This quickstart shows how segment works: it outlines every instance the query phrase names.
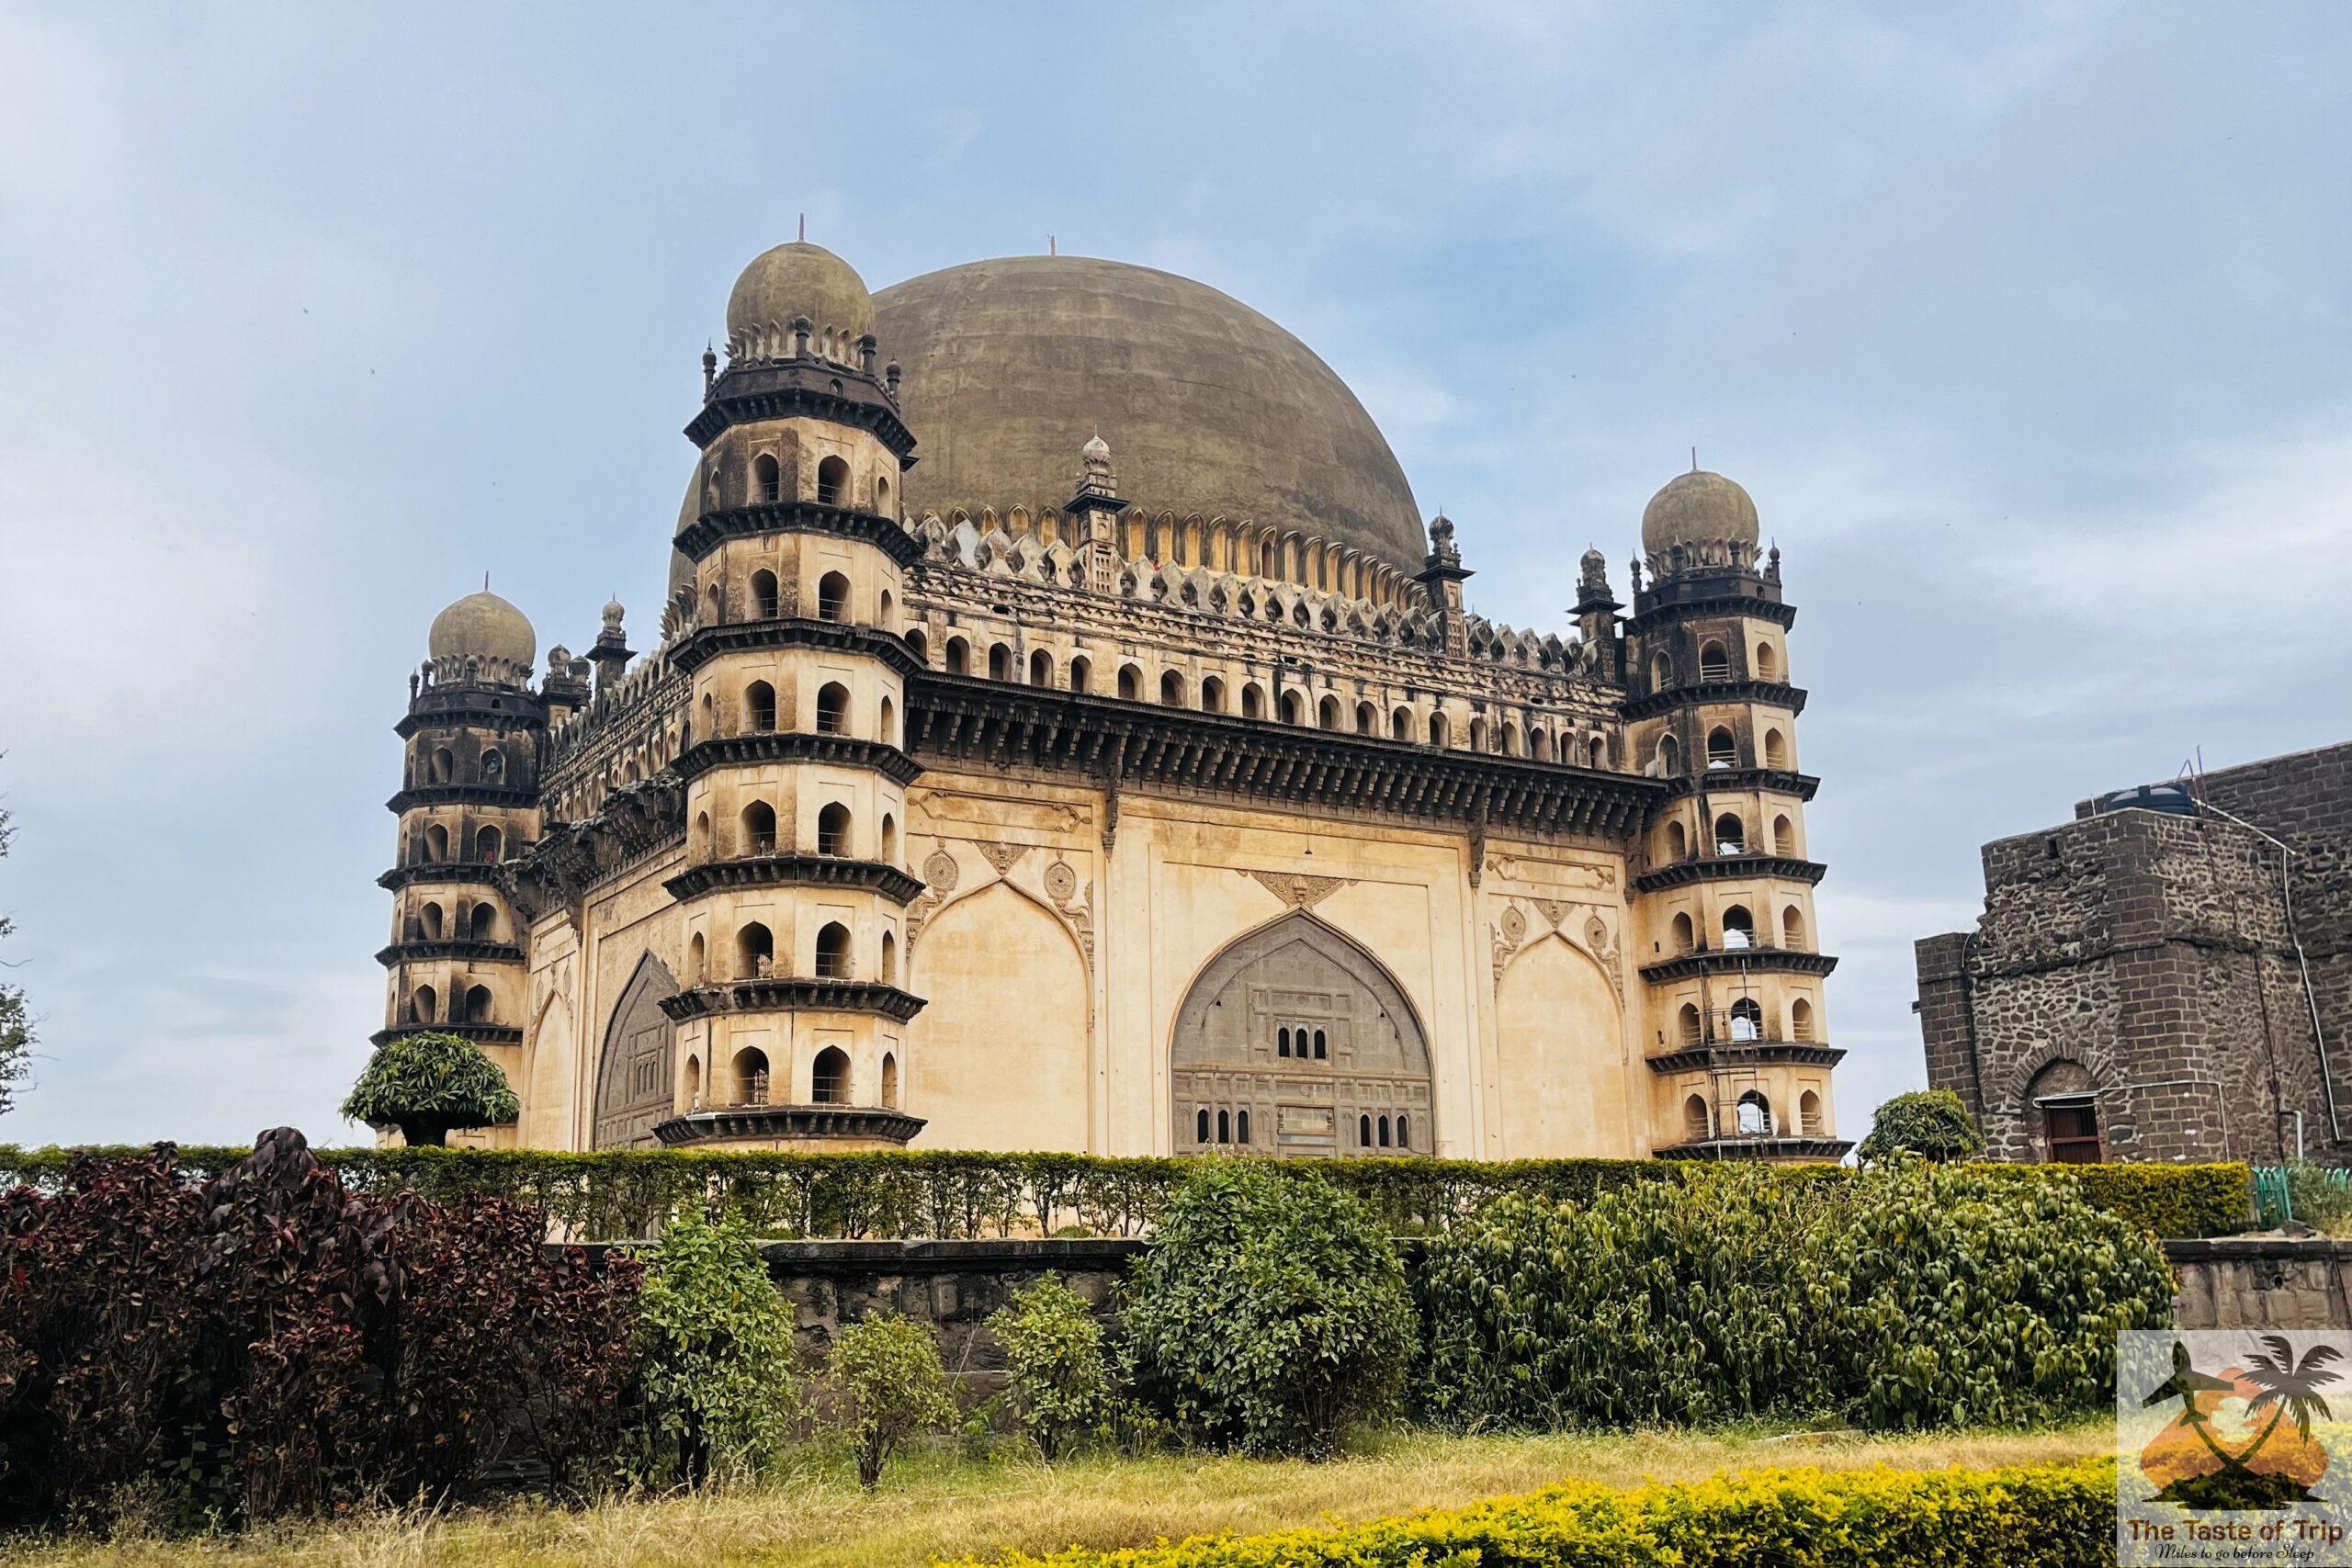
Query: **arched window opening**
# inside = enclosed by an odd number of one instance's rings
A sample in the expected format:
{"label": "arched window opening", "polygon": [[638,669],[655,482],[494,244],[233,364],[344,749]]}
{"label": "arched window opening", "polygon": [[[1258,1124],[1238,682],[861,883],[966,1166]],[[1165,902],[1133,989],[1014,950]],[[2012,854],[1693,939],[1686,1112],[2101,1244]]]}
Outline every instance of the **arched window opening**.
{"label": "arched window opening", "polygon": [[435,942],[442,940],[445,933],[445,919],[443,908],[437,902],[426,902],[419,912],[418,933],[422,940]]}
{"label": "arched window opening", "polygon": [[466,993],[464,1022],[479,1024],[492,1023],[493,1002],[490,987],[476,985]]}
{"label": "arched window opening", "polygon": [[707,943],[704,934],[696,931],[688,943],[687,981],[689,986],[701,985],[708,978]]}
{"label": "arched window opening", "polygon": [[817,695],[815,709],[816,730],[821,734],[840,734],[847,732],[846,715],[850,696],[846,687],[838,682],[828,682],[820,688]]}
{"label": "arched window opening", "polygon": [[756,1047],[748,1047],[737,1053],[732,1063],[734,1088],[733,1103],[741,1105],[762,1105],[769,1102],[770,1073],[768,1059],[764,1052]]}
{"label": "arched window opening", "polygon": [[988,675],[989,679],[1001,682],[1008,682],[1012,680],[1012,658],[1011,648],[1003,644],[993,644],[989,649],[988,665]]}
{"label": "arched window opening", "polygon": [[423,1023],[436,1021],[438,1017],[438,997],[435,987],[428,985],[416,987],[412,999],[412,1020]]}
{"label": "arched window opening", "polygon": [[961,637],[949,637],[944,649],[944,665],[945,672],[955,675],[966,675],[969,673],[969,657],[968,645]]}
{"label": "arched window opening", "polygon": [[1261,687],[1254,682],[1244,684],[1241,694],[1241,715],[1248,719],[1261,719],[1264,716],[1264,694]]}
{"label": "arched window opening", "polygon": [[1672,684],[1672,673],[1670,659],[1661,651],[1654,657],[1650,665],[1650,688],[1653,693],[1665,690]]}
{"label": "arched window opening", "polygon": [[1679,820],[1668,822],[1666,840],[1668,863],[1680,863],[1688,858],[1688,834],[1682,823]]}
{"label": "arched window opening", "polygon": [[880,982],[887,986],[896,986],[898,979],[897,942],[894,933],[885,931],[880,939]]}
{"label": "arched window opening", "polygon": [[817,471],[817,500],[820,504],[838,506],[845,504],[849,479],[849,467],[846,461],[837,455],[825,457],[820,463]]}
{"label": "arched window opening", "polygon": [[713,582],[707,586],[704,594],[704,623],[709,625],[717,625],[721,617],[721,595],[718,583]]}
{"label": "arched window opening", "polygon": [[748,730],[753,732],[773,732],[777,728],[777,706],[775,688],[766,681],[754,681],[746,688],[744,699],[745,726]]}
{"label": "arched window opening", "polygon": [[1396,1145],[1401,1149],[1410,1149],[1410,1140],[1408,1120],[1405,1114],[1401,1113],[1396,1118]]}
{"label": "arched window opening", "polygon": [[1184,706],[1185,690],[1184,682],[1181,673],[1171,670],[1163,672],[1159,684],[1159,701],[1164,705],[1174,707]]}
{"label": "arched window opening", "polygon": [[899,742],[897,727],[894,703],[888,695],[879,698],[876,740],[886,746],[897,746]]}
{"label": "arched window opening", "polygon": [[751,591],[755,619],[777,619],[781,613],[778,580],[772,570],[762,569],[753,573],[751,580]]}
{"label": "arched window opening", "polygon": [[780,464],[775,456],[763,453],[754,457],[752,467],[753,492],[756,501],[763,503],[779,502],[783,499]]}
{"label": "arched window opening", "polygon": [[1447,716],[1443,712],[1434,711],[1429,716],[1428,729],[1428,743],[1433,747],[1445,747],[1449,742],[1450,730]]}
{"label": "arched window opening", "polygon": [[1817,1138],[1824,1135],[1820,1097],[1815,1091],[1807,1090],[1801,1095],[1799,1122],[1802,1134],[1809,1138]]}
{"label": "arched window opening", "polygon": [[895,1054],[887,1054],[883,1056],[881,1070],[881,1103],[886,1109],[896,1109],[899,1105],[899,1069]]}
{"label": "arched window opening", "polygon": [[1679,743],[1671,734],[1661,737],[1657,744],[1657,754],[1659,776],[1667,777],[1679,776],[1681,770]]}
{"label": "arched window opening", "polygon": [[764,801],[755,800],[743,807],[741,815],[742,853],[749,855],[771,855],[777,852],[776,814],[773,807]]}
{"label": "arched window opening", "polygon": [[1358,704],[1356,713],[1355,732],[1361,737],[1376,737],[1378,729],[1378,716],[1375,707],[1370,703]]}
{"label": "arched window opening", "polygon": [[432,755],[430,767],[432,783],[447,784],[454,780],[455,765],[453,753],[447,747],[435,749]]}
{"label": "arched window opening", "polygon": [[444,863],[449,860],[449,836],[447,829],[442,824],[435,823],[427,826],[424,835],[425,859],[432,863]]}
{"label": "arched window opening", "polygon": [[712,853],[711,834],[711,818],[706,811],[697,813],[690,837],[689,852],[698,859]]}
{"label": "arched window opening", "polygon": [[1710,640],[1702,644],[1700,653],[1700,671],[1702,682],[1721,682],[1730,679],[1730,669],[1726,647],[1720,641]]}
{"label": "arched window opening", "polygon": [[1297,691],[1294,690],[1283,694],[1281,700],[1282,721],[1287,725],[1303,726],[1306,722],[1306,707],[1304,694]]}
{"label": "arched window opening", "polygon": [[498,828],[486,826],[479,829],[476,838],[476,858],[479,863],[494,864],[499,863],[503,851],[503,837]]}
{"label": "arched window opening", "polygon": [[1069,689],[1074,694],[1086,694],[1091,688],[1091,662],[1083,656],[1072,657],[1069,666]]}
{"label": "arched window opening", "polygon": [[1359,1116],[1359,1146],[1368,1148],[1373,1145],[1372,1122],[1369,1114]]}
{"label": "arched window opening", "polygon": [[1212,675],[1204,677],[1201,685],[1201,711],[1220,714],[1227,712],[1227,694],[1225,683],[1220,678]]}
{"label": "arched window opening", "polygon": [[1677,953],[1689,953],[1695,949],[1695,928],[1689,912],[1677,912],[1671,923],[1671,936]]}
{"label": "arched window opening", "polygon": [[1744,906],[1734,905],[1724,910],[1722,918],[1724,948],[1727,950],[1752,948],[1755,944],[1753,918]]}
{"label": "arched window opening", "polygon": [[850,949],[850,933],[846,926],[837,921],[828,923],[818,931],[815,952],[815,973],[820,978],[844,979],[852,977]]}
{"label": "arched window opening", "polygon": [[810,1099],[814,1104],[845,1104],[850,1100],[851,1065],[848,1055],[838,1047],[829,1046],[818,1054],[812,1066]]}
{"label": "arched window opening", "polygon": [[1605,737],[1594,734],[1588,741],[1587,766],[1593,770],[1604,770],[1607,764],[1607,744]]}
{"label": "arched window opening", "polygon": [[1210,1112],[1204,1107],[1196,1111],[1195,1125],[1196,1144],[1206,1145],[1211,1140],[1211,1128]]}
{"label": "arched window opening", "polygon": [[830,622],[841,622],[847,618],[851,587],[848,576],[839,572],[828,572],[820,579],[818,587],[817,606],[818,619]]}
{"label": "arched window opening", "polygon": [[1552,736],[1545,728],[1532,727],[1529,737],[1530,752],[1532,759],[1541,761],[1552,761]]}
{"label": "arched window opening", "polygon": [[1341,703],[1335,695],[1325,695],[1319,704],[1318,727],[1324,730],[1336,732],[1343,729]]}
{"label": "arched window opening", "polygon": [[1742,1136],[1758,1137],[1770,1135],[1771,1129],[1770,1111],[1768,1099],[1759,1091],[1750,1090],[1741,1095],[1736,1106],[1737,1128]]}
{"label": "arched window opening", "polygon": [[1314,1057],[1318,1060],[1328,1059],[1328,1046],[1326,1033],[1321,1030],[1316,1030],[1313,1033],[1312,1042]]}
{"label": "arched window opening", "polygon": [[892,510],[891,487],[888,479],[877,476],[875,482],[875,511],[887,517],[896,517]]}
{"label": "arched window opening", "polygon": [[770,929],[755,920],[740,928],[737,934],[737,978],[760,978],[771,976],[774,966],[774,940]]}
{"label": "arched window opening", "polygon": [[701,723],[701,732],[707,736],[716,737],[718,731],[716,721],[716,705],[714,695],[707,691],[700,699]]}
{"label": "arched window opening", "polygon": [[1735,1001],[1730,1010],[1731,1036],[1735,1043],[1751,1043],[1763,1039],[1763,1017],[1760,1006],[1753,998],[1743,997]]}
{"label": "arched window opening", "polygon": [[1780,678],[1778,655],[1774,648],[1769,643],[1758,644],[1755,652],[1754,668],[1757,678],[1761,681],[1777,682]]}
{"label": "arched window opening", "polygon": [[1132,664],[1120,668],[1117,679],[1117,694],[1120,699],[1129,701],[1139,700],[1142,687],[1141,671]]}
{"label": "arched window opening", "polygon": [[825,805],[818,815],[817,852],[823,855],[846,856],[851,853],[851,816],[846,805],[836,802]]}
{"label": "arched window opening", "polygon": [[1226,1145],[1231,1142],[1230,1116],[1227,1111],[1221,1109],[1216,1113],[1216,1142],[1221,1145]]}
{"label": "arched window opening", "polygon": [[483,901],[475,905],[470,913],[469,935],[474,942],[487,942],[497,941],[498,931],[497,911],[493,905]]}
{"label": "arched window opening", "polygon": [[888,863],[895,863],[898,855],[898,828],[893,815],[886,812],[882,817],[879,834],[879,845],[880,858]]}
{"label": "arched window opening", "polygon": [[1292,1055],[1292,1041],[1291,1031],[1286,1027],[1283,1027],[1278,1030],[1277,1043],[1277,1057],[1287,1058]]}
{"label": "arched window opening", "polygon": [[1385,1115],[1378,1117],[1375,1123],[1378,1147],[1385,1148],[1391,1146],[1391,1129],[1389,1118]]}
{"label": "arched window opening", "polygon": [[928,642],[926,631],[920,627],[910,627],[904,632],[903,637],[916,660],[920,663],[928,665]]}
{"label": "arched window opening", "polygon": [[1679,1010],[1678,1020],[1679,1043],[1685,1047],[1693,1047],[1703,1043],[1702,1018],[1695,1004],[1686,1003]]}
{"label": "arched window opening", "polygon": [[1236,1114],[1236,1143],[1246,1145],[1251,1142],[1250,1111],[1245,1108],[1238,1111]]}
{"label": "arched window opening", "polygon": [[1727,727],[1718,727],[1710,731],[1707,740],[1707,765],[1710,771],[1731,770],[1736,763],[1736,742],[1732,731]]}
{"label": "arched window opening", "polygon": [[894,599],[891,591],[885,587],[878,595],[876,622],[885,631],[893,629],[894,611]]}
{"label": "arched window opening", "polygon": [[1030,659],[1028,684],[1036,688],[1050,688],[1052,682],[1052,659],[1047,651],[1042,649],[1033,651]]}
{"label": "arched window opening", "polygon": [[690,1055],[686,1062],[684,1078],[685,1108],[690,1111],[702,1110],[702,1070],[699,1057]]}
{"label": "arched window opening", "polygon": [[483,750],[481,760],[481,774],[485,783],[495,785],[503,783],[503,754],[496,747]]}
{"label": "arched window opening", "polygon": [[1785,770],[1789,764],[1786,743],[1782,735],[1777,728],[1767,729],[1764,744],[1764,759],[1766,767],[1777,770]]}
{"label": "arched window opening", "polygon": [[1714,827],[1717,855],[1737,855],[1746,852],[1744,826],[1737,815],[1727,813],[1718,816]]}
{"label": "arched window opening", "polygon": [[1811,1043],[1814,1039],[1814,1010],[1808,999],[1799,998],[1792,1002],[1790,1010],[1791,1036],[1793,1041]]}
{"label": "arched window opening", "polygon": [[1790,906],[1784,909],[1781,921],[1781,946],[1791,950],[1803,950],[1805,945],[1805,928],[1803,914],[1795,906]]}
{"label": "arched window opening", "polygon": [[1705,1100],[1698,1094],[1691,1094],[1686,1100],[1684,1106],[1684,1128],[1687,1140],[1693,1142],[1704,1142],[1712,1136],[1712,1121]]}
{"label": "arched window opening", "polygon": [[1775,855],[1793,858],[1797,853],[1795,835],[1791,818],[1784,815],[1776,818],[1773,829],[1773,843]]}
{"label": "arched window opening", "polygon": [[1468,735],[1468,747],[1473,752],[1483,753],[1487,751],[1488,730],[1484,717],[1475,716],[1470,721]]}

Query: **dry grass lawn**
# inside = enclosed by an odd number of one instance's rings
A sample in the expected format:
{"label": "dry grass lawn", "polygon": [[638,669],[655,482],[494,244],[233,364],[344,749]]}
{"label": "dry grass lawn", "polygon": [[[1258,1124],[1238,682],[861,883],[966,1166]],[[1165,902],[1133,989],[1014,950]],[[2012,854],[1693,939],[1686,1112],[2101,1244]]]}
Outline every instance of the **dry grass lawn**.
{"label": "dry grass lawn", "polygon": [[333,1568],[879,1568],[1012,1551],[1150,1544],[1157,1538],[1356,1521],[1533,1489],[1569,1476],[1629,1485],[1764,1464],[1803,1464],[1835,1470],[1885,1464],[1921,1469],[2067,1461],[2109,1450],[2111,1428],[2098,1423],[2046,1432],[1891,1439],[1810,1436],[1777,1441],[1761,1432],[1468,1438],[1400,1434],[1333,1463],[1265,1462],[1207,1456],[1086,1460],[1056,1466],[927,1454],[898,1461],[876,1495],[862,1495],[841,1459],[766,1486],[715,1495],[615,1500],[571,1511],[528,1506],[437,1516],[399,1515],[229,1541],[0,1542],[0,1558],[27,1568],[254,1568],[276,1563]]}

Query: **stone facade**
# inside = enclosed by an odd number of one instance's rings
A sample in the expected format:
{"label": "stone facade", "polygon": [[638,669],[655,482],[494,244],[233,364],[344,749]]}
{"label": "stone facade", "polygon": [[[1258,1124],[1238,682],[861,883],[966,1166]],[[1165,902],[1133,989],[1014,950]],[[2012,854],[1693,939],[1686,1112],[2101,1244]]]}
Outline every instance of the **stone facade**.
{"label": "stone facade", "polygon": [[2176,1277],[2175,1325],[2183,1329],[2246,1328],[2352,1328],[2352,1243],[2322,1238],[2249,1237],[2168,1241],[2165,1246]]}
{"label": "stone facade", "polygon": [[1985,912],[1973,931],[1929,937],[1917,943],[1918,1009],[1930,1084],[1955,1090],[1978,1116],[1992,1153],[2011,1160],[2051,1157],[2053,1139],[2090,1131],[2105,1157],[2129,1159],[2280,1158],[2352,1156],[2337,1102],[2352,1087],[2339,1061],[2352,1005],[2352,743],[2202,774],[2158,801],[2165,809],[2084,801],[2073,823],[1984,846]]}
{"label": "stone facade", "polygon": [[[634,656],[615,604],[585,660],[558,648],[535,688],[529,632],[480,604],[448,626],[406,726],[434,727],[458,697],[527,713],[532,785],[496,857],[496,953],[392,952],[387,1032],[440,1022],[469,975],[421,980],[426,962],[497,963],[486,1001],[523,1117],[478,1139],[536,1147],[925,1147],[1168,1154],[1218,1149],[1304,1156],[1837,1157],[1831,1044],[1804,815],[1818,781],[1800,771],[1788,601],[1747,491],[1712,473],[1679,476],[1647,507],[1627,615],[1591,550],[1564,632],[1517,631],[1473,613],[1454,524],[1418,520],[1401,472],[1353,396],[1295,340],[1241,305],[1190,281],[1072,257],[934,275],[873,298],[839,257],[800,243],[762,256],[729,299],[727,363],[709,353],[657,647]],[[413,832],[393,877],[405,896],[444,873]],[[1023,464],[1049,415],[1066,457]]]}

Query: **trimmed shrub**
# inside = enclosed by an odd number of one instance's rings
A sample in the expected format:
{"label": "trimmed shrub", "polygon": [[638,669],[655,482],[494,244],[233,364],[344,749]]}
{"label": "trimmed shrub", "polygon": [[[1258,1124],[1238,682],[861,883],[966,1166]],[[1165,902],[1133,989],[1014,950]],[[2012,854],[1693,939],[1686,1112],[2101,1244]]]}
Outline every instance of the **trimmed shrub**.
{"label": "trimmed shrub", "polygon": [[1104,1350],[1102,1328],[1086,1301],[1049,1273],[1024,1289],[1013,1292],[988,1323],[1006,1359],[1006,1403],[1018,1424],[1049,1463],[1086,1438],[1107,1436],[1113,1425],[1118,1392]]}
{"label": "trimmed shrub", "polygon": [[182,1179],[168,1144],[135,1159],[77,1162],[54,1194],[20,1188],[0,1196],[0,1530],[105,1523],[112,1498],[127,1486],[164,1484],[171,1523],[223,1526],[340,1509],[373,1496],[442,1498],[503,1461],[544,1466],[559,1483],[612,1451],[618,1393],[627,1380],[635,1265],[545,1247],[542,1216],[491,1198],[439,1208],[412,1195],[353,1196],[311,1156],[299,1132],[266,1133],[250,1156],[198,1187]]}
{"label": "trimmed shrub", "polygon": [[1368,1207],[1318,1180],[1282,1172],[1270,1161],[1216,1159],[1202,1162],[1180,1189],[1127,1283],[1124,1316],[1146,1380],[1182,1431],[1249,1453],[1329,1454],[1346,1424],[1379,1416],[1393,1404],[1415,1341],[1412,1304],[1396,1253]]}
{"label": "trimmed shrub", "polygon": [[1982,1152],[1984,1139],[1959,1095],[1947,1089],[1897,1094],[1878,1106],[1871,1130],[1855,1152],[1863,1163],[1876,1163],[1904,1151],[1938,1163],[1971,1159]]}
{"label": "trimmed shrub", "polygon": [[651,1251],[637,1313],[644,1470],[649,1479],[696,1484],[756,1475],[780,1453],[803,1406],[792,1375],[795,1312],[775,1286],[747,1226],[739,1219],[711,1220],[691,1209],[675,1219]]}
{"label": "trimmed shrub", "polygon": [[2250,1168],[2240,1162],[2199,1164],[2105,1164],[2028,1166],[1982,1165],[1973,1168],[2001,1173],[2032,1171],[2048,1179],[2073,1182],[2086,1202],[2128,1220],[2156,1237],[2194,1238],[2239,1234],[2253,1224]]}
{"label": "trimmed shrub", "polygon": [[1102,1551],[1085,1549],[999,1559],[1000,1568],[1430,1568],[1434,1565],[1510,1564],[1516,1568],[1586,1568],[1603,1563],[1677,1564],[1680,1568],[1750,1568],[1758,1563],[1804,1564],[1808,1568],[1940,1568],[1996,1563],[2005,1568],[2103,1568],[2115,1562],[2114,1462],[2098,1459],[2075,1464],[1919,1472],[1887,1470],[1834,1472],[1792,1468],[1753,1471],[1697,1483],[1617,1490],[1580,1482],[1452,1510],[1432,1510],[1363,1525],[1239,1537],[1197,1538],[1170,1545]]}
{"label": "trimmed shrub", "polygon": [[949,1427],[959,1416],[934,1340],[927,1328],[900,1314],[885,1312],[843,1327],[834,1340],[828,1365],[828,1382],[836,1404],[833,1420],[851,1440],[862,1487],[874,1490],[891,1454],[908,1439]]}
{"label": "trimmed shrub", "polygon": [[1418,1404],[1433,1420],[1461,1426],[1708,1420],[1751,1415],[1805,1416],[1831,1410],[1877,1428],[2025,1422],[2101,1406],[2111,1395],[2116,1330],[2165,1323],[2174,1283],[2158,1244],[2132,1223],[2090,1208],[2068,1183],[2024,1182],[1910,1160],[1842,1182],[1784,1183],[1758,1171],[1676,1189],[1624,1189],[1585,1206],[1503,1200],[1458,1233],[1431,1241],[1413,1284],[1430,1347],[1417,1377]]}
{"label": "trimmed shrub", "polygon": [[510,1124],[519,1117],[520,1104],[503,1072],[476,1045],[460,1036],[425,1031],[390,1040],[376,1051],[341,1109],[344,1115],[379,1128],[396,1127],[409,1146],[440,1146],[453,1129]]}

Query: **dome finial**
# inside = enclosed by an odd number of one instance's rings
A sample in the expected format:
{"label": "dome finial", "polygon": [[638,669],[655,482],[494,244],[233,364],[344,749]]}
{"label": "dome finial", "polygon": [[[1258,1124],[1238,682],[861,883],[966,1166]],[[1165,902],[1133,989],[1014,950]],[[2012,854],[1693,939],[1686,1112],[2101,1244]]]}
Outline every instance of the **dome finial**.
{"label": "dome finial", "polygon": [[803,210],[798,216],[798,221],[797,238],[798,243],[806,243],[806,214]]}
{"label": "dome finial", "polygon": [[1690,472],[1695,473],[1700,471],[1695,445],[1690,447]]}

